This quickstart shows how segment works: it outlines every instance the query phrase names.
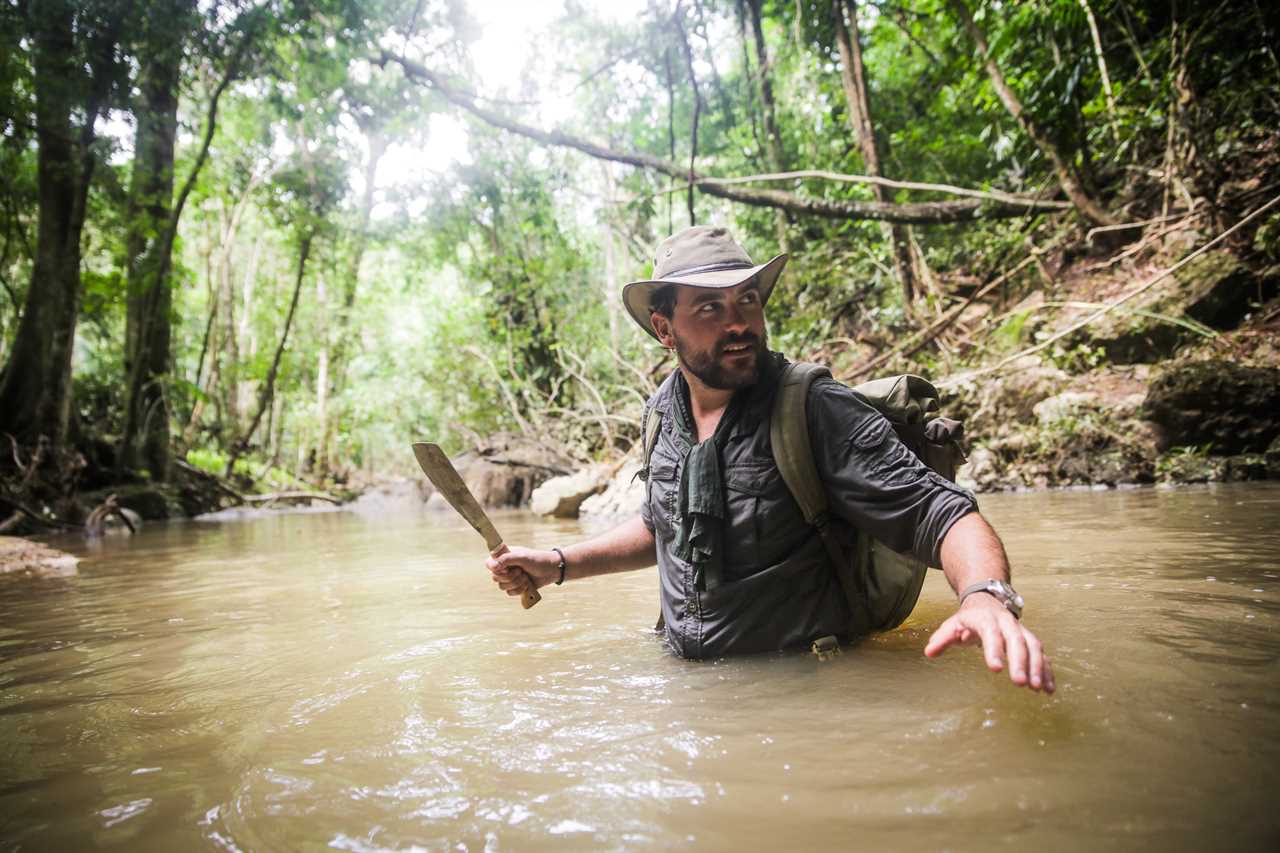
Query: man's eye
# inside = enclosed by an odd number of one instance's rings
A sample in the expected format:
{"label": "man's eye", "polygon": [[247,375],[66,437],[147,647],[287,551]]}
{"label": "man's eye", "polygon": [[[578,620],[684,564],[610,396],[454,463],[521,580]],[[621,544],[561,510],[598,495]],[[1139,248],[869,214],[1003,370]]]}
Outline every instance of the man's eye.
{"label": "man's eye", "polygon": [[759,300],[759,294],[753,291],[741,295],[740,303],[745,304],[756,304]]}
{"label": "man's eye", "polygon": [[715,303],[706,303],[698,308],[699,313],[705,314],[709,314],[714,312],[717,307]]}

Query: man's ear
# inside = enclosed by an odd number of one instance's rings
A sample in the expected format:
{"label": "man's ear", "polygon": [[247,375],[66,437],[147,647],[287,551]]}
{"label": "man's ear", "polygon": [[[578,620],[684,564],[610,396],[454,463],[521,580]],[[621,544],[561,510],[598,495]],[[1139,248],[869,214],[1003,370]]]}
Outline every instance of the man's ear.
{"label": "man's ear", "polygon": [[671,327],[671,320],[665,316],[657,312],[651,312],[651,323],[659,339],[663,346],[669,349],[674,349],[675,345],[674,336]]}

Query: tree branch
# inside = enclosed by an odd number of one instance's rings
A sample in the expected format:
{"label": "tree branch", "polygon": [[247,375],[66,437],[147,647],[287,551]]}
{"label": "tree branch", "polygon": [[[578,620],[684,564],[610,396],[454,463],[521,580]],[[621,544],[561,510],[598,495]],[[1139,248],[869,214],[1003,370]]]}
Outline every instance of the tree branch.
{"label": "tree branch", "polygon": [[[796,170],[786,172],[761,174],[727,178],[703,177],[699,179],[699,184],[728,186],[758,182],[791,181],[802,179],[813,179],[856,184],[880,185],[887,188],[934,192],[995,202],[1002,204],[1017,205],[1025,212],[1051,212],[1070,209],[1074,207],[1070,202],[1049,200],[1007,193],[997,190],[985,191],[968,189],[949,185],[895,180],[877,176],[844,174],[823,170]],[[653,195],[684,191],[686,186],[677,186],[658,192]]]}
{"label": "tree branch", "polygon": [[[963,222],[986,218],[1014,218],[1030,212],[1061,210],[1062,203],[1019,198],[1015,201],[981,199],[909,203],[897,203],[809,198],[777,190],[740,188],[726,181],[735,180],[692,174],[680,165],[640,152],[620,151],[558,131],[547,131],[524,124],[477,105],[474,100],[452,88],[437,74],[411,59],[382,50],[380,64],[395,62],[401,65],[407,75],[426,83],[447,100],[471,113],[488,124],[547,145],[572,148],[593,157],[651,170],[678,179],[689,179],[697,189],[710,195],[752,206],[779,209],[798,215],[835,219],[872,220],[913,224],[937,224]],[[845,176],[861,182],[871,182],[864,176]]]}

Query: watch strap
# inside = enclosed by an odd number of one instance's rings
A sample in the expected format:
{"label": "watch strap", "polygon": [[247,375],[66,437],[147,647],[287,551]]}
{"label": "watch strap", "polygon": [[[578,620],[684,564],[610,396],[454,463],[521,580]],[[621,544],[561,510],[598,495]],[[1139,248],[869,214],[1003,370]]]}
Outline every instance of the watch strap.
{"label": "watch strap", "polygon": [[971,585],[963,590],[958,598],[961,606],[969,596],[976,593],[987,593],[991,595],[1005,607],[1016,618],[1021,619],[1021,606],[1020,598],[1010,585],[995,579],[987,579]]}

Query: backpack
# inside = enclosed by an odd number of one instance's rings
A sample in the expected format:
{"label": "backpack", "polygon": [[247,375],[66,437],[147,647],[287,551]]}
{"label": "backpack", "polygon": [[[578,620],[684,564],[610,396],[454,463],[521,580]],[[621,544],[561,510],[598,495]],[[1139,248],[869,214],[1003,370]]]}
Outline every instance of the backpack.
{"label": "backpack", "polygon": [[[810,387],[815,379],[832,376],[827,368],[814,363],[788,363],[780,378],[770,420],[770,441],[779,472],[807,522],[819,532],[853,617],[848,633],[851,638],[894,628],[906,619],[918,600],[927,566],[913,557],[899,554],[868,535],[859,532],[850,555],[830,522],[827,497],[816,468],[809,439],[806,404]],[[957,468],[965,459],[961,446],[963,424],[937,415],[940,394],[932,384],[919,376],[904,374],[870,381],[853,387],[852,391],[887,418],[901,441],[929,468],[952,482]],[[661,415],[651,408],[646,414],[642,437],[645,471],[657,440]]]}

